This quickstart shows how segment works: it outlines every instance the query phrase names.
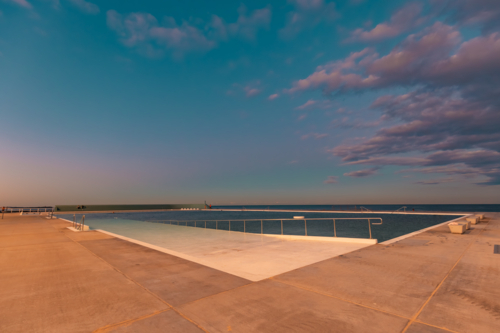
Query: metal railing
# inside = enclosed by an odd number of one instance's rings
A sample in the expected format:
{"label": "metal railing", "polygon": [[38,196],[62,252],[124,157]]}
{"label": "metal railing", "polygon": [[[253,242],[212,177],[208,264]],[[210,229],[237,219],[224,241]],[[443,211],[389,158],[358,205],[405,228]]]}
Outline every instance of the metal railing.
{"label": "metal railing", "polygon": [[397,211],[403,210],[406,214],[406,208],[408,207],[405,206],[403,206],[392,212],[392,213],[399,212]]}
{"label": "metal railing", "polygon": [[[219,222],[228,222],[228,231],[231,231],[231,222],[243,222],[243,233],[247,233],[247,229],[246,226],[247,222],[256,222],[260,221],[260,233],[264,235],[264,222],[269,221],[281,221],[281,235],[284,235],[283,230],[283,221],[304,221],[304,232],[305,236],[308,236],[307,227],[307,221],[327,221],[331,220],[333,223],[334,237],[337,237],[337,231],[336,224],[337,221],[352,220],[368,220],[368,226],[370,239],[372,239],[372,232],[371,225],[382,225],[383,221],[382,218],[376,217],[370,217],[366,218],[308,218],[294,219],[290,218],[278,219],[242,219],[220,220],[148,220],[144,222],[159,223],[182,226],[190,226],[197,227],[201,224],[200,228],[207,228],[207,222],[215,223],[215,230],[227,230],[225,229],[219,229]],[[372,220],[377,220],[381,222],[376,223],[372,222]],[[233,231],[242,231],[233,229]]]}
{"label": "metal railing", "polygon": [[53,207],[48,207],[44,206],[40,207],[23,207],[3,206],[5,207],[1,207],[6,214],[13,213],[28,213],[35,214],[49,213],[53,211]]}

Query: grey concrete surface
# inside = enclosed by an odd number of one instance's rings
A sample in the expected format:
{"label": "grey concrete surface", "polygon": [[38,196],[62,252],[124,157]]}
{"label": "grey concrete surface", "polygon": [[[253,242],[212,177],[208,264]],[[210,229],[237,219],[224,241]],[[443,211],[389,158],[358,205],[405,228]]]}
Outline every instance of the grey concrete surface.
{"label": "grey concrete surface", "polygon": [[400,332],[407,323],[406,319],[364,308],[337,299],[300,289],[271,280],[266,280],[251,285],[188,304],[180,307],[180,310],[210,332],[222,332],[226,331],[243,332]]}
{"label": "grey concrete surface", "polygon": [[82,241],[81,244],[97,255],[102,258],[134,280],[150,290],[173,306],[176,306],[251,283],[248,280],[170,255],[119,239],[114,239]]}
{"label": "grey concrete surface", "polygon": [[488,220],[462,235],[451,235],[444,225],[388,246],[376,245],[317,263],[259,282],[253,282],[176,257],[95,232],[75,233],[66,229],[69,223],[34,216],[18,217],[12,216],[0,221],[0,332],[229,332],[430,332],[500,332],[500,254],[493,254],[493,246],[500,243],[500,214],[487,213]]}

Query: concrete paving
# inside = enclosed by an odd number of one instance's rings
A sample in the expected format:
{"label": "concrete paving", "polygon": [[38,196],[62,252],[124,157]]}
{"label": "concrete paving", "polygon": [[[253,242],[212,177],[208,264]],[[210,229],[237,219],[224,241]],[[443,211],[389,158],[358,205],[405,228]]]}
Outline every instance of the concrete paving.
{"label": "concrete paving", "polygon": [[403,332],[500,332],[500,254],[493,254],[493,246],[500,243],[500,214],[487,213],[488,220],[475,226],[464,235],[450,234],[445,225],[390,245],[374,245],[337,257],[328,259],[270,278],[255,282],[94,231],[78,233],[67,230],[67,222],[37,217],[6,216],[0,225],[0,332],[107,332]]}

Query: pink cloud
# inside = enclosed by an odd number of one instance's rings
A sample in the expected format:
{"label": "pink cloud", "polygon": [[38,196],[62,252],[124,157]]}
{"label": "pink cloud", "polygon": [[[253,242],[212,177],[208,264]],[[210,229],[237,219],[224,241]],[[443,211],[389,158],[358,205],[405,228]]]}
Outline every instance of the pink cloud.
{"label": "pink cloud", "polygon": [[279,94],[273,94],[269,96],[268,99],[269,100],[273,100],[279,97]]}
{"label": "pink cloud", "polygon": [[[438,22],[432,26],[425,29],[420,33],[409,36],[389,53],[381,57],[372,48],[366,48],[359,52],[353,52],[347,58],[317,67],[315,71],[306,78],[293,82],[292,87],[284,92],[291,93],[309,90],[320,89],[327,94],[334,92],[359,91],[382,88],[399,85],[433,84],[444,85],[449,85],[473,82],[475,77],[482,76],[492,78],[500,72],[500,33],[493,33],[487,36],[476,37],[461,44],[461,34],[454,28]],[[458,48],[453,55],[449,54]]]}
{"label": "pink cloud", "polygon": [[395,37],[416,27],[426,21],[426,18],[419,17],[422,10],[422,5],[419,3],[410,3],[392,15],[392,16],[389,22],[380,23],[371,30],[357,29],[352,32],[350,38],[345,41],[351,42],[360,41],[368,42],[377,41],[390,38]]}

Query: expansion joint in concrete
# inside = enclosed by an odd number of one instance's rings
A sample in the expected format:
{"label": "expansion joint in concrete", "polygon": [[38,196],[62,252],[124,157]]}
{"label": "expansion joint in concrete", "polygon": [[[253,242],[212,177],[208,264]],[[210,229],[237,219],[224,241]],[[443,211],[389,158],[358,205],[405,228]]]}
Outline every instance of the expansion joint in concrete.
{"label": "expansion joint in concrete", "polygon": [[428,298],[424,303],[409,321],[401,333],[405,333],[411,325],[413,323],[414,323],[423,310],[444,283],[451,273],[462,259],[468,250],[475,242],[479,237],[485,229],[484,228],[480,230],[480,231],[470,242],[457,260],[444,277],[436,287]]}
{"label": "expansion joint in concrete", "polygon": [[160,310],[143,316],[127,320],[121,322],[103,326],[93,331],[93,333],[101,333],[108,332],[113,329],[123,326],[129,325],[135,322],[149,318],[164,312],[172,310],[171,308],[167,308],[169,309]]}
{"label": "expansion joint in concrete", "polygon": [[379,312],[390,315],[409,320],[410,318],[397,314],[376,308],[368,306],[364,304],[358,303],[344,298],[338,297],[332,295],[327,293],[323,293],[319,291],[294,284],[287,282],[282,281],[272,278],[269,279],[279,283],[287,285],[303,290],[332,298],[352,304],[358,306]]}

